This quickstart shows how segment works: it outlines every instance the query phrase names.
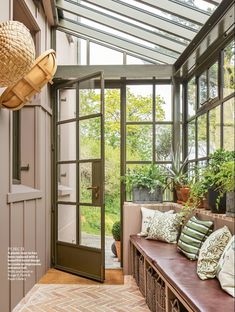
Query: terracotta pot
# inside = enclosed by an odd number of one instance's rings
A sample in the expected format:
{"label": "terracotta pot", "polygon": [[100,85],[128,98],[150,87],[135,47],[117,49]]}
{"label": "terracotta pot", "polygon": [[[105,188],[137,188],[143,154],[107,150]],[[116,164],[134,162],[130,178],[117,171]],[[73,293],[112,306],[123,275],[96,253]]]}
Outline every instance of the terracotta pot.
{"label": "terracotta pot", "polygon": [[175,190],[178,201],[183,201],[183,200],[180,189],[182,188],[179,186],[175,186]]}
{"label": "terracotta pot", "polygon": [[207,196],[206,198],[203,198],[202,202],[203,200],[203,205],[204,209],[209,210],[210,210],[208,203],[208,201]]}
{"label": "terracotta pot", "polygon": [[181,187],[180,190],[183,202],[187,202],[189,198],[190,194],[190,188],[186,187]]}
{"label": "terracotta pot", "polygon": [[119,241],[115,241],[117,256],[120,263],[121,260],[121,242]]}

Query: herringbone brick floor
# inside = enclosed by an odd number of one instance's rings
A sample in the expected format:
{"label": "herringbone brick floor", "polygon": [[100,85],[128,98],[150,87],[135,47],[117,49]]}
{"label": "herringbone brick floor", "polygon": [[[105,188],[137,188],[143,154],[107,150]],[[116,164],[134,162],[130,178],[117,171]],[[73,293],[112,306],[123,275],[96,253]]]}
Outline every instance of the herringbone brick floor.
{"label": "herringbone brick floor", "polygon": [[37,284],[32,289],[20,303],[16,307],[12,312],[148,312],[149,310],[145,304],[145,300],[141,294],[133,279],[129,277],[123,285],[91,285],[57,284],[51,284],[47,285],[43,284]]}

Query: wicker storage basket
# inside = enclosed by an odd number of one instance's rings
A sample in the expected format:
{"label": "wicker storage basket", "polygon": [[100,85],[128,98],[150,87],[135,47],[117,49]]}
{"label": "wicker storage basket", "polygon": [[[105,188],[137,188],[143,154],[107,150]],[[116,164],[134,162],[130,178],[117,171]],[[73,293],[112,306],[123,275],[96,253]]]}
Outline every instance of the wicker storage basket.
{"label": "wicker storage basket", "polygon": [[177,298],[176,298],[172,300],[171,301],[171,312],[187,312],[188,310],[181,304]]}
{"label": "wicker storage basket", "polygon": [[165,312],[166,310],[166,299],[165,288],[165,284],[163,280],[159,277],[158,277],[155,282],[155,296],[156,308],[156,312]]}
{"label": "wicker storage basket", "polygon": [[145,295],[145,280],[144,263],[144,259],[143,255],[140,255],[139,260],[139,286],[140,292],[141,292],[144,297]]}
{"label": "wicker storage basket", "polygon": [[156,312],[156,306],[155,289],[155,282],[157,278],[157,273],[152,269],[154,268],[149,267],[146,273],[146,290],[147,288],[146,296],[146,302],[151,312]]}
{"label": "wicker storage basket", "polygon": [[30,69],[35,59],[35,50],[34,43],[29,31],[24,24],[16,21],[9,21],[0,23],[0,86],[5,87],[9,86],[13,84],[23,77]]}
{"label": "wicker storage basket", "polygon": [[136,280],[136,283],[139,287],[139,257],[137,249],[134,248],[134,261],[133,265],[134,263],[134,268],[133,272],[135,280]]}
{"label": "wicker storage basket", "polygon": [[13,86],[6,89],[0,98],[0,105],[5,108],[16,110],[20,109],[25,103],[29,101],[32,96],[38,92],[40,92],[42,87],[47,83],[52,81],[51,80],[55,72],[57,67],[56,63],[55,52],[54,50],[49,50],[45,52],[40,56],[36,59],[29,73],[25,76]]}

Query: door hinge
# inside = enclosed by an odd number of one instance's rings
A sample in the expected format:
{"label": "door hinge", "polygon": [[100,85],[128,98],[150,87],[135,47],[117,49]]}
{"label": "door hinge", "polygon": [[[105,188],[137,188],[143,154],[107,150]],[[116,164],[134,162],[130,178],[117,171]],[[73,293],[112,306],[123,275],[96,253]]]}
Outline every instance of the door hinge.
{"label": "door hinge", "polygon": [[54,144],[51,144],[51,150],[54,151],[55,149],[55,148]]}

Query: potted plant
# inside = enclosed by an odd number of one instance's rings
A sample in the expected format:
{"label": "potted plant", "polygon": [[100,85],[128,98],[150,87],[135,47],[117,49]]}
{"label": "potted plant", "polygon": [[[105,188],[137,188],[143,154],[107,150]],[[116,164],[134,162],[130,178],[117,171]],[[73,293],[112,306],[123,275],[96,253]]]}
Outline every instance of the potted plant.
{"label": "potted plant", "polygon": [[[187,175],[188,174],[184,172],[187,164],[188,158],[187,156],[184,161],[181,163],[180,158],[180,146],[178,146],[175,153],[172,150],[171,157],[171,167],[165,167],[168,173],[168,180],[167,178],[168,183],[167,185],[173,192],[174,190],[179,203],[184,202],[187,197],[187,193],[189,193],[189,190],[187,184],[188,184]],[[183,192],[183,197],[182,195]]]}
{"label": "potted plant", "polygon": [[218,179],[219,178],[218,174],[220,171],[224,163],[229,162],[234,162],[235,160],[235,152],[230,151],[226,151],[222,149],[220,149],[211,154],[210,157],[209,162],[203,174],[205,180],[205,184],[208,190],[208,204],[212,212],[217,213],[225,213],[226,211],[226,195],[221,196],[218,189],[219,184]]}
{"label": "potted plant", "polygon": [[235,166],[234,161],[230,161],[223,164],[222,164],[219,171],[216,175],[216,186],[217,186],[216,190],[219,191],[219,195],[217,199],[217,204],[219,205],[221,198],[223,198],[225,194],[226,196],[226,215],[229,216],[235,217],[235,207],[234,203],[235,191]]}
{"label": "potted plant", "polygon": [[145,166],[132,170],[128,170],[126,174],[121,180],[126,184],[126,188],[128,192],[132,192],[132,198],[133,202],[138,203],[145,203],[162,202],[162,196],[164,187],[166,187],[166,173],[161,166],[154,164],[149,166]]}
{"label": "potted plant", "polygon": [[120,221],[116,221],[113,225],[112,230],[112,234],[115,241],[116,251],[119,262],[121,259],[121,241],[120,243],[121,237],[121,228]]}

